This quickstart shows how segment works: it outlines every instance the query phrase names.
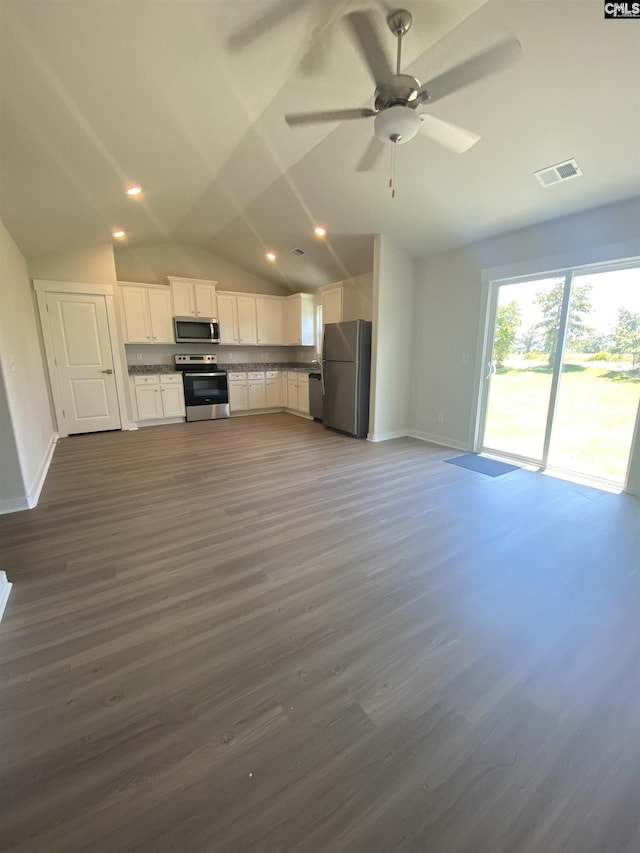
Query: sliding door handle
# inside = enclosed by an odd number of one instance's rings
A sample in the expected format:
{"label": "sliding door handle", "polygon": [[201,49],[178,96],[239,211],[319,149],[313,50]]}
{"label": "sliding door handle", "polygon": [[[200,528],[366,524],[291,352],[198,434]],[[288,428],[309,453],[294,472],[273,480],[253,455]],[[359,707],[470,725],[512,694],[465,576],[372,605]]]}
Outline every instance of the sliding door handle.
{"label": "sliding door handle", "polygon": [[487,362],[487,372],[484,377],[485,381],[489,379],[496,373],[496,364],[493,362]]}

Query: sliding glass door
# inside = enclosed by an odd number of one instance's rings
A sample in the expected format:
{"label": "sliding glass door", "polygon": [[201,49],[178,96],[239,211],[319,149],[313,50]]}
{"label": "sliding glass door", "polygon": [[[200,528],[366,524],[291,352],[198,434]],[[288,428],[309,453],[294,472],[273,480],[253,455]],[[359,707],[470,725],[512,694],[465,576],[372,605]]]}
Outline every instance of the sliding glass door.
{"label": "sliding glass door", "polygon": [[640,394],[640,268],[635,268],[573,275],[571,318],[575,314],[573,306],[579,303],[584,326],[568,329],[556,409],[547,462],[548,466],[618,483],[624,483]]}
{"label": "sliding glass door", "polygon": [[553,277],[492,283],[488,324],[493,336],[483,376],[481,451],[620,484],[624,483],[640,395],[640,266],[569,271]]}
{"label": "sliding glass door", "polygon": [[[539,463],[543,462],[547,424],[552,388],[553,372],[549,365],[549,356],[556,352],[563,293],[566,281],[565,276],[521,282],[511,282],[495,286],[492,307],[494,333],[491,359],[487,362],[485,375],[487,399],[483,449]],[[549,354],[541,352],[539,340],[543,335]]]}

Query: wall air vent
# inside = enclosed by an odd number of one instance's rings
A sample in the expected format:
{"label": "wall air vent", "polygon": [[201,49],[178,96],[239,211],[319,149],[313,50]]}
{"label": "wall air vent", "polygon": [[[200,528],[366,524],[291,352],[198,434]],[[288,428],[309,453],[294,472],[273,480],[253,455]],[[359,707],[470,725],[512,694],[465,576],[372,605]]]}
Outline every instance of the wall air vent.
{"label": "wall air vent", "polygon": [[303,250],[299,248],[295,248],[291,250],[290,249],[290,253],[295,256],[300,256],[304,254]]}
{"label": "wall air vent", "polygon": [[546,187],[582,175],[582,173],[575,159],[571,159],[544,169],[538,171],[534,173],[541,186]]}

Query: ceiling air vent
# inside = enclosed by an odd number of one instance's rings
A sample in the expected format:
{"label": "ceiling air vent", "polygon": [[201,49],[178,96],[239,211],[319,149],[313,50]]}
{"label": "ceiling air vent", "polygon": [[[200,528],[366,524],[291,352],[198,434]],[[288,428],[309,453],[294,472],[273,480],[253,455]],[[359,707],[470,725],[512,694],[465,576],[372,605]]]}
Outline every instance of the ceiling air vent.
{"label": "ceiling air vent", "polygon": [[571,159],[566,161],[538,171],[534,173],[541,186],[547,187],[562,181],[583,175],[575,159]]}
{"label": "ceiling air vent", "polygon": [[290,249],[290,253],[295,256],[300,256],[304,254],[303,250],[299,248],[295,248],[291,250]]}

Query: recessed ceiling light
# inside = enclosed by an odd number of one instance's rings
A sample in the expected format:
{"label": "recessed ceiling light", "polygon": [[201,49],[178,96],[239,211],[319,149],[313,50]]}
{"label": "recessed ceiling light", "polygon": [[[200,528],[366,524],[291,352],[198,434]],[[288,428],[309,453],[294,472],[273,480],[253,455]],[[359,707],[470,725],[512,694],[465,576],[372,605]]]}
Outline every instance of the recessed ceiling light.
{"label": "recessed ceiling light", "polygon": [[320,226],[318,226],[314,228],[314,232],[316,236],[320,237],[324,237],[326,234],[326,229]]}
{"label": "recessed ceiling light", "polygon": [[131,186],[126,189],[126,194],[130,196],[137,196],[141,194],[142,190],[143,189],[139,186]]}
{"label": "recessed ceiling light", "polygon": [[117,229],[112,232],[114,238],[119,239],[123,239],[126,235],[125,231],[121,229]]}
{"label": "recessed ceiling light", "polygon": [[265,255],[266,259],[270,262],[275,262],[277,257],[275,253],[271,252],[267,252]]}

